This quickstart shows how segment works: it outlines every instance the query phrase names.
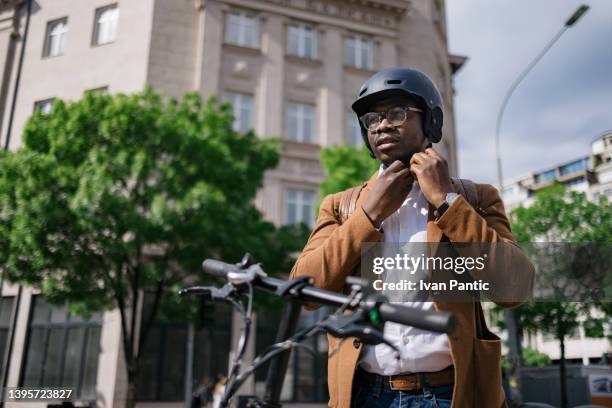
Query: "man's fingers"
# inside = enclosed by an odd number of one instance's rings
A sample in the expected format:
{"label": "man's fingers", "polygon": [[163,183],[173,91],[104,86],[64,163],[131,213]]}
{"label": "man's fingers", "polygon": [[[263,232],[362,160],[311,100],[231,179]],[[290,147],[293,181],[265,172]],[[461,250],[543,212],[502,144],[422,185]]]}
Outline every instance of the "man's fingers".
{"label": "man's fingers", "polygon": [[439,160],[443,162],[446,162],[445,158],[438,153],[437,151],[432,148],[427,148],[425,151],[425,153],[429,155],[429,156]]}
{"label": "man's fingers", "polygon": [[411,169],[408,167],[405,168],[396,173],[397,177],[406,177],[404,176],[412,177]]}
{"label": "man's fingers", "polygon": [[395,160],[391,165],[389,165],[385,171],[385,172],[396,173],[406,168],[405,164],[399,160]]}
{"label": "man's fingers", "polygon": [[410,162],[411,165],[416,164],[421,164],[425,162],[430,158],[427,154],[420,152],[415,154],[414,154],[411,159]]}
{"label": "man's fingers", "polygon": [[440,159],[442,159],[442,157],[437,151],[432,148],[427,148],[425,151],[425,153],[433,157]]}

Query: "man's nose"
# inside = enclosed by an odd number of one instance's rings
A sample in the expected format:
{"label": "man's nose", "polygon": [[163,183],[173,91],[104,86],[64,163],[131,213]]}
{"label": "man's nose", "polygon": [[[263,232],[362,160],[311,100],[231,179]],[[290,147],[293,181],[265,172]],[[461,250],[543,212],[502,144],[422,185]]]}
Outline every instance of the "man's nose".
{"label": "man's nose", "polygon": [[393,128],[393,127],[387,118],[383,118],[383,119],[376,129],[377,132],[383,132]]}

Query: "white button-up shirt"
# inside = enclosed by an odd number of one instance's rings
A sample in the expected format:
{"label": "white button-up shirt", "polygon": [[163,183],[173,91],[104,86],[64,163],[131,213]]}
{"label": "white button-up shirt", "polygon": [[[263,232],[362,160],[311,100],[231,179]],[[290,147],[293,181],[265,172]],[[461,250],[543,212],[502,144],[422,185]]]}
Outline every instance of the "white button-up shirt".
{"label": "white button-up shirt", "polygon": [[[395,357],[395,351],[386,345],[380,344],[375,346],[365,345],[361,353],[358,363],[364,370],[382,375],[394,375],[403,373],[426,372],[432,372],[441,370],[453,364],[450,352],[447,335],[432,332],[390,322],[386,322],[384,328],[384,336],[399,348],[402,356],[398,361]],[[421,191],[416,180],[408,196],[400,208],[381,223],[384,233],[383,243],[427,242],[428,203]],[[427,310],[434,308],[432,302],[400,302],[403,304]]]}

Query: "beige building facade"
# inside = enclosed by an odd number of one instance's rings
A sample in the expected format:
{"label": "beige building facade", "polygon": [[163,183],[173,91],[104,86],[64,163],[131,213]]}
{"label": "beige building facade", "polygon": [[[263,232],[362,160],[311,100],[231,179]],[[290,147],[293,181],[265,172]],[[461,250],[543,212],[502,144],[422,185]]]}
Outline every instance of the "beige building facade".
{"label": "beige building facade", "polygon": [[[449,55],[444,0],[438,0],[128,0],[34,0],[25,46],[26,1],[1,0],[0,5],[0,67],[3,71],[0,92],[0,143],[12,149],[19,148],[24,124],[35,109],[49,110],[54,99],[76,100],[86,91],[128,93],[140,91],[148,84],[164,95],[178,98],[190,91],[232,102],[238,131],[254,130],[259,137],[280,137],[283,142],[282,158],[276,169],[268,171],[255,201],[267,218],[277,224],[301,222],[313,224],[319,184],[326,178],[319,160],[320,148],[348,143],[357,146],[362,144],[357,120],[349,108],[364,80],[380,69],[395,66],[413,66],[429,74],[442,92],[445,106],[444,138],[436,146],[449,161],[452,175],[457,173],[452,76],[465,63],[465,58]],[[99,329],[99,356],[97,366],[96,399],[99,406],[121,406],[126,391],[119,337],[120,330],[117,312],[107,312],[84,331]],[[33,328],[32,317],[35,293],[5,285],[2,294],[15,300],[18,313],[7,385],[16,386],[24,382],[25,356]],[[74,329],[70,315],[62,327],[67,330]],[[42,323],[39,328],[52,327],[54,312],[49,311],[49,327]],[[24,51],[22,67],[18,62],[22,47]],[[14,87],[19,73],[20,77],[18,92]],[[88,353],[87,345],[82,345],[83,353]]]}

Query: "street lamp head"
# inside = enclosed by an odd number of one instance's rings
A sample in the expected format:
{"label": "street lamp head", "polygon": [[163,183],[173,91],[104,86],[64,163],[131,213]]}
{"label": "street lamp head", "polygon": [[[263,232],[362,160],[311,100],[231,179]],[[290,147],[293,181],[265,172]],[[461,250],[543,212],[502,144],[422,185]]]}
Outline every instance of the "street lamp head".
{"label": "street lamp head", "polygon": [[587,5],[582,4],[566,22],[565,25],[566,27],[570,27],[574,25],[589,9],[590,7]]}

